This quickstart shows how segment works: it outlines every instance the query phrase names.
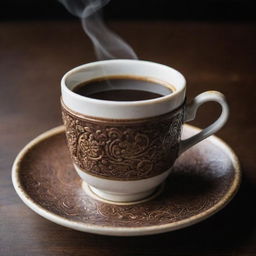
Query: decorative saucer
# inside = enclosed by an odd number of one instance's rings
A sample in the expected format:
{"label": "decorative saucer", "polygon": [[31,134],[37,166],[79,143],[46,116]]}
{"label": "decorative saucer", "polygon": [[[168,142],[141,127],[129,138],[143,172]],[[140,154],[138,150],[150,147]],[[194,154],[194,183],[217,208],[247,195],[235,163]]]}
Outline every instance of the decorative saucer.
{"label": "decorative saucer", "polygon": [[[228,145],[216,137],[212,136],[193,147],[179,157],[169,177],[158,193],[149,200],[145,200],[134,204],[116,204],[102,200],[87,190],[74,169],[68,151],[63,126],[59,126],[44,133],[33,140],[19,153],[13,165],[12,174],[12,179],[15,190],[27,206],[40,215],[58,224],[77,230],[99,234],[121,236],[131,236],[155,234],[179,229],[194,224],[207,218],[221,209],[230,201],[237,191],[240,183],[241,174],[238,159]],[[184,124],[183,133],[184,137],[197,133],[200,129]]]}

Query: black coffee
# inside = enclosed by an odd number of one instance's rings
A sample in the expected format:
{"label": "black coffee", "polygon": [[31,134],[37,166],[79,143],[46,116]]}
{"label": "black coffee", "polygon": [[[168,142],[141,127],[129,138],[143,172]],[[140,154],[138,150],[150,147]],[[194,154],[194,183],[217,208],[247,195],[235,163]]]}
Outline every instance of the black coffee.
{"label": "black coffee", "polygon": [[166,95],[172,93],[172,90],[168,87],[158,83],[152,80],[145,80],[137,78],[123,77],[108,77],[108,78],[93,80],[80,84],[75,87],[73,91],[78,94],[84,96],[96,99],[116,101],[135,101],[152,99],[161,97]]}

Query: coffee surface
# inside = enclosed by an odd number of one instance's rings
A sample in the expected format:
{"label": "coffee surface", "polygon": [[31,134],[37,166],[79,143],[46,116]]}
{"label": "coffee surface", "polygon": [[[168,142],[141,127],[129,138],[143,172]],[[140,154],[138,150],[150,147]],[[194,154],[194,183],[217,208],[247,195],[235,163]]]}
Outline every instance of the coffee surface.
{"label": "coffee surface", "polygon": [[147,100],[161,97],[168,94],[172,93],[171,89],[165,86],[150,80],[137,79],[129,78],[111,78],[98,80],[94,80],[84,83],[77,85],[73,91],[77,94],[95,99],[107,100],[116,101],[134,101]]}
{"label": "coffee surface", "polygon": [[109,100],[116,101],[131,101],[146,100],[160,97],[163,95],[159,94],[146,91],[138,90],[123,89],[125,90],[112,90],[94,93],[87,96],[95,99]]}

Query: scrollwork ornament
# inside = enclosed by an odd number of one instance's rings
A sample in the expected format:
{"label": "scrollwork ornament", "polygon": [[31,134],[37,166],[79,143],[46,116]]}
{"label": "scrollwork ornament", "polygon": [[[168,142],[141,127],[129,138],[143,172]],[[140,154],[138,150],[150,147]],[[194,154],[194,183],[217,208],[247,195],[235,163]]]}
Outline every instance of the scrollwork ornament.
{"label": "scrollwork ornament", "polygon": [[84,171],[90,174],[104,178],[123,180],[145,179],[159,174],[170,168],[175,160],[178,150],[178,146],[183,118],[183,108],[159,120],[158,117],[151,119],[146,119],[136,123],[126,122],[123,123],[112,121],[105,122],[78,117],[63,107],[62,113],[64,124],[66,128],[66,135],[68,144],[74,163]]}

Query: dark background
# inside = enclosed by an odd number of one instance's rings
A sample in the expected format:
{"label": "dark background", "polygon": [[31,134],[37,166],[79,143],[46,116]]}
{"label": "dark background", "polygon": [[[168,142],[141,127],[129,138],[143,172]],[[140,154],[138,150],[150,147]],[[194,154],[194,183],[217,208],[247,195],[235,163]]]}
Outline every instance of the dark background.
{"label": "dark background", "polygon": [[[46,130],[61,124],[61,119],[59,99],[60,95],[59,82],[64,73],[76,66],[96,60],[91,42],[82,30],[79,20],[70,15],[62,5],[55,0],[0,0],[0,170],[0,256],[86,256],[143,256],[147,255],[168,256],[256,256],[256,163],[255,159],[256,131],[256,110],[255,106],[256,92],[256,35],[254,2],[246,0],[168,0],[112,0],[104,9],[104,15],[113,29],[133,47],[140,58],[168,65],[182,72],[187,79],[188,85],[187,89],[188,101],[203,91],[218,90],[226,94],[230,107],[230,118],[225,126],[216,135],[225,140],[234,150],[238,156],[242,167],[243,179],[239,192],[229,205],[214,216],[205,221],[184,229],[156,236],[123,238],[101,236],[75,231],[55,224],[37,215],[23,203],[15,192],[11,180],[11,167],[18,152],[32,139]],[[209,103],[201,108],[193,125],[204,127],[212,121],[218,110]]]}
{"label": "dark background", "polygon": [[[254,4],[255,1],[249,0],[167,0],[112,0],[104,9],[104,14],[107,19],[134,19],[139,20],[143,19],[150,20],[158,19],[165,20],[194,20],[225,21],[255,21],[256,18]],[[0,1],[0,20],[39,19],[74,19],[57,0],[46,0],[42,1],[28,0],[14,0],[10,1]]]}

